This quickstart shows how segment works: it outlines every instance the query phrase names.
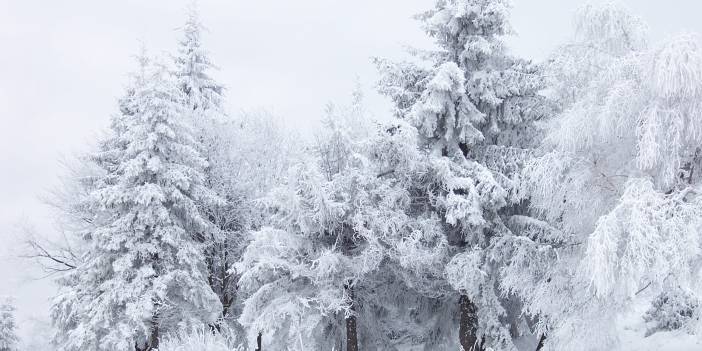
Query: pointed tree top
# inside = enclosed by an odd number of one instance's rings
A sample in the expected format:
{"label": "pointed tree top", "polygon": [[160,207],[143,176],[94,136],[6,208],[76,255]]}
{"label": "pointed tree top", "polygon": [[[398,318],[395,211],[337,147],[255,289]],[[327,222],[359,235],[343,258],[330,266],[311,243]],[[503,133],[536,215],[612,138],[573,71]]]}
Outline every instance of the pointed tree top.
{"label": "pointed tree top", "polygon": [[138,69],[132,74],[138,79],[142,79],[146,76],[146,71],[151,63],[151,59],[149,55],[147,47],[144,41],[139,40],[139,46],[138,53],[134,54],[133,56],[137,63]]}
{"label": "pointed tree top", "polygon": [[191,41],[199,42],[200,34],[203,29],[203,25],[200,19],[199,2],[196,0],[191,0],[186,8],[187,14],[187,18],[183,30],[186,36],[186,42],[193,42]]}

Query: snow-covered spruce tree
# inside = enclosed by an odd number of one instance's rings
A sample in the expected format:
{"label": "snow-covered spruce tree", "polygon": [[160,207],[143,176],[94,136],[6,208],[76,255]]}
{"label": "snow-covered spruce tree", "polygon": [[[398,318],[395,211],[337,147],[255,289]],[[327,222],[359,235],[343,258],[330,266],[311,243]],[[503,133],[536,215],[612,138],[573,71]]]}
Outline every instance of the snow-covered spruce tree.
{"label": "snow-covered spruce tree", "polygon": [[511,32],[508,22],[509,2],[501,0],[438,0],[434,9],[420,15],[426,31],[435,41],[438,49],[430,51],[415,51],[415,62],[394,63],[384,60],[376,60],[383,74],[378,90],[395,101],[397,116],[411,122],[418,129],[423,147],[432,156],[428,158],[436,175],[433,188],[428,188],[435,213],[443,220],[445,235],[451,247],[444,277],[461,296],[457,312],[461,315],[459,329],[460,344],[465,350],[489,347],[513,350],[512,337],[504,322],[508,317],[497,289],[500,274],[499,267],[509,259],[509,250],[505,250],[506,242],[521,234],[519,226],[508,227],[511,216],[522,214],[525,210],[516,194],[515,183],[519,169],[530,154],[528,149],[538,144],[540,135],[534,123],[548,116],[548,105],[539,92],[544,86],[539,66],[509,56],[502,39]]}
{"label": "snow-covered spruce tree", "polygon": [[235,186],[222,168],[234,166],[227,162],[227,153],[233,151],[227,148],[228,142],[222,130],[227,130],[227,117],[223,109],[224,95],[224,87],[211,76],[211,72],[215,69],[202,42],[203,27],[193,2],[188,11],[186,22],[182,30],[182,37],[179,42],[177,53],[174,58],[175,66],[173,73],[180,89],[185,98],[183,102],[185,110],[190,110],[196,138],[201,144],[203,157],[208,161],[209,165],[205,170],[205,184],[217,193],[224,201],[215,202],[199,201],[198,206],[203,214],[213,223],[199,238],[206,246],[205,254],[208,273],[207,280],[213,291],[218,295],[223,307],[221,318],[230,322],[235,321],[236,317],[230,318],[230,313],[235,303],[235,278],[228,272],[237,258],[242,240],[235,236],[241,236],[244,231],[242,215],[236,205],[232,190]]}
{"label": "snow-covered spruce tree", "polygon": [[208,165],[198,152],[199,148],[187,123],[187,111],[182,109],[181,94],[163,66],[157,65],[143,69],[145,75],[134,89],[129,104],[132,116],[118,115],[120,128],[114,131],[114,140],[105,143],[97,158],[105,158],[108,154],[110,162],[105,162],[105,173],[91,195],[95,208],[95,222],[99,224],[90,235],[89,245],[80,266],[63,278],[64,285],[52,308],[53,321],[60,331],[57,340],[61,350],[149,350],[157,348],[160,335],[179,329],[214,322],[221,310],[221,304],[207,284],[201,245],[194,235],[205,230],[210,224],[201,217],[195,202],[207,197],[216,202],[216,196],[204,185],[203,169]]}
{"label": "snow-covered spruce tree", "polygon": [[18,350],[18,344],[19,340],[16,334],[15,309],[13,302],[9,298],[5,298],[0,303],[0,351],[14,351]]}
{"label": "snow-covered spruce tree", "polygon": [[[236,335],[242,331],[237,321],[241,308],[241,301],[238,297],[237,290],[238,271],[232,268],[249,242],[248,233],[259,228],[269,221],[254,203],[277,185],[295,158],[296,149],[294,139],[274,116],[264,111],[245,111],[229,116],[225,111],[224,87],[211,76],[216,67],[212,63],[202,41],[204,29],[194,4],[189,8],[188,17],[178,49],[173,72],[180,89],[186,97],[184,101],[185,108],[191,110],[196,137],[203,147],[202,152],[209,164],[205,171],[205,184],[219,195],[225,202],[214,203],[202,201],[197,204],[201,211],[214,225],[199,238],[206,244],[205,254],[208,271],[208,283],[218,295],[223,306],[222,318]],[[243,336],[237,335],[237,340],[244,340]],[[217,327],[221,329],[222,324],[218,322]]]}
{"label": "snow-covered spruce tree", "polygon": [[182,37],[179,42],[177,54],[174,58],[176,66],[174,72],[177,79],[179,88],[185,95],[185,101],[190,108],[197,111],[196,119],[218,119],[224,116],[223,108],[224,96],[224,87],[211,76],[211,71],[216,68],[211,61],[208,53],[203,46],[202,39],[204,28],[200,20],[198,11],[193,3],[188,11],[186,23],[182,29]]}
{"label": "snow-covered spruce tree", "polygon": [[637,301],[651,299],[668,290],[680,291],[693,301],[699,298],[700,221],[702,209],[699,194],[699,149],[702,124],[699,120],[702,89],[702,50],[698,36],[681,36],[653,49],[647,49],[645,31],[641,21],[612,4],[601,7],[586,6],[579,13],[576,39],[559,52],[552,68],[562,78],[559,89],[563,111],[550,128],[544,147],[546,153],[527,166],[525,194],[529,194],[532,207],[543,221],[532,221],[532,240],[519,247],[508,269],[515,272],[505,284],[522,297],[531,313],[540,315],[550,329],[545,350],[598,350],[615,347],[618,338],[616,324],[618,316],[630,314]]}

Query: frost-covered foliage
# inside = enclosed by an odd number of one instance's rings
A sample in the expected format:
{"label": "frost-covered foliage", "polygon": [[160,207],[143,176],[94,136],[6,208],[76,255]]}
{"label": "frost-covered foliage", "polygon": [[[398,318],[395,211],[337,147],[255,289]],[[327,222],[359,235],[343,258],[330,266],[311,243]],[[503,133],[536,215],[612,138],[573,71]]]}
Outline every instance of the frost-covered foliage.
{"label": "frost-covered foliage", "polygon": [[534,236],[512,259],[514,267],[507,269],[522,272],[524,276],[504,282],[507,287],[524,298],[529,312],[543,316],[551,330],[545,347],[552,350],[597,350],[614,345],[617,341],[614,324],[618,315],[629,310],[634,300],[657,294],[672,287],[693,293],[699,290],[700,230],[702,205],[698,192],[699,185],[700,105],[702,55],[699,38],[689,35],[681,36],[652,49],[646,46],[645,28],[640,21],[614,5],[599,7],[586,6],[579,14],[575,41],[559,53],[551,68],[560,79],[559,93],[562,112],[549,128],[544,147],[545,154],[528,165],[523,194],[528,195],[533,209],[543,221],[534,221]]}
{"label": "frost-covered foliage", "polygon": [[14,351],[18,350],[19,340],[16,333],[15,308],[12,300],[8,298],[4,298],[0,303],[0,351]]}
{"label": "frost-covered foliage", "polygon": [[159,351],[243,351],[247,349],[239,346],[240,342],[237,341],[234,336],[226,335],[216,332],[209,331],[204,328],[197,328],[189,332],[185,332],[181,331],[177,333],[167,335],[159,347]]}
{"label": "frost-covered foliage", "polygon": [[543,87],[543,81],[538,66],[526,61],[512,57],[508,54],[502,38],[509,33],[509,1],[481,0],[439,0],[434,9],[420,15],[426,31],[436,42],[438,49],[434,51],[413,53],[420,63],[392,63],[385,60],[375,60],[383,73],[379,88],[381,92],[393,99],[400,117],[412,118],[423,136],[432,141],[432,145],[445,145],[450,153],[457,152],[460,144],[466,144],[469,148],[482,142],[510,146],[533,144],[532,135],[528,135],[533,126],[530,122],[544,118],[547,112],[543,99],[538,93]]}
{"label": "frost-covered foliage", "polygon": [[[243,112],[236,115],[226,122],[217,124],[207,133],[217,147],[209,151],[210,165],[207,172],[209,185],[226,200],[225,205],[204,207],[203,211],[216,225],[207,241],[206,259],[210,274],[209,282],[225,307],[222,317],[227,321],[228,326],[241,331],[237,321],[242,307],[237,283],[240,272],[233,270],[233,264],[239,260],[250,239],[249,232],[258,229],[270,220],[260,209],[256,202],[268,193],[270,189],[278,185],[291,163],[295,162],[295,143],[290,134],[283,130],[279,121],[269,114],[264,112],[255,113]],[[240,336],[237,340],[244,342],[244,338]]]}
{"label": "frost-covered foliage", "polygon": [[327,104],[322,122],[324,127],[323,131],[317,134],[314,146],[315,154],[320,163],[320,167],[328,180],[335,175],[347,168],[352,158],[348,155],[354,152],[352,144],[361,142],[368,137],[374,127],[371,118],[364,104],[364,95],[358,80],[352,94],[351,103],[347,106],[339,106],[332,103]]}
{"label": "frost-covered foliage", "polygon": [[62,350],[98,349],[103,350],[122,350],[143,349],[157,346],[159,334],[180,328],[214,322],[222,306],[207,284],[201,246],[195,239],[195,234],[204,230],[210,225],[199,213],[195,200],[207,198],[218,202],[216,195],[203,185],[206,162],[198,152],[199,147],[192,135],[181,106],[182,96],[163,66],[155,65],[144,69],[146,76],[135,86],[130,105],[134,114],[117,116],[120,128],[113,129],[115,138],[105,142],[96,158],[101,160],[106,172],[90,196],[96,209],[94,221],[100,224],[89,235],[89,246],[81,265],[60,280],[63,287],[52,308],[52,316],[58,329],[57,340]]}
{"label": "frost-covered foliage", "polygon": [[484,123],[485,117],[469,100],[465,90],[465,81],[464,72],[453,62],[447,62],[438,67],[434,76],[427,84],[426,89],[418,102],[413,105],[411,116],[413,124],[417,126],[422,135],[426,136],[428,141],[435,149],[437,155],[450,148],[452,153],[459,153],[459,143],[474,145],[485,138],[474,125]]}
{"label": "frost-covered foliage", "polygon": [[198,111],[196,118],[200,119],[213,118],[217,119],[222,113],[224,87],[213,78],[210,71],[215,68],[209,57],[208,51],[203,47],[202,38],[203,26],[200,20],[199,15],[194,2],[188,12],[188,17],[186,23],[182,29],[183,36],[179,42],[177,55],[175,57],[175,67],[174,72],[180,90],[184,93],[186,103],[194,110]]}
{"label": "frost-covered foliage", "polygon": [[511,33],[508,19],[510,6],[509,1],[493,0],[438,0],[434,9],[420,15],[425,31],[436,43],[437,49],[430,51],[412,51],[414,61],[395,63],[380,59],[375,60],[382,73],[379,91],[394,100],[396,115],[412,124],[418,130],[421,148],[426,152],[425,165],[427,176],[418,180],[421,186],[413,196],[427,198],[425,207],[412,213],[412,217],[438,220],[437,230],[447,243],[439,278],[461,296],[461,306],[456,306],[452,313],[461,314],[460,341],[464,348],[493,347],[500,349],[515,349],[511,339],[518,336],[514,326],[523,324],[518,314],[504,308],[507,298],[497,288],[500,278],[499,267],[510,257],[509,242],[520,242],[513,237],[522,235],[520,227],[510,227],[505,223],[511,216],[524,211],[516,186],[519,172],[531,154],[530,148],[537,146],[542,134],[536,123],[549,117],[550,103],[539,93],[545,86],[540,66],[508,55],[503,38]]}
{"label": "frost-covered foliage", "polygon": [[615,3],[606,3],[599,5],[589,4],[582,7],[576,12],[574,19],[574,33],[570,42],[559,47],[554,51],[549,61],[549,82],[550,92],[558,97],[558,101],[563,105],[573,103],[588,88],[588,84],[600,74],[602,70],[607,68],[611,60],[629,55],[633,51],[641,50],[648,47],[647,26],[637,17],[630,14],[623,8]]}
{"label": "frost-covered foliage", "polygon": [[246,301],[240,321],[248,328],[251,343],[261,331],[266,347],[300,349],[330,349],[342,343],[342,319],[356,314],[352,297],[360,282],[381,263],[379,243],[369,243],[360,231],[373,231],[366,227],[373,216],[368,211],[376,208],[368,206],[381,199],[372,193],[376,176],[364,167],[364,160],[351,140],[344,137],[349,134],[332,126],[332,132],[320,139],[320,162],[308,158],[291,168],[281,186],[273,190],[261,203],[271,218],[271,224],[252,234],[252,240],[237,268],[242,274],[239,284],[250,296]]}

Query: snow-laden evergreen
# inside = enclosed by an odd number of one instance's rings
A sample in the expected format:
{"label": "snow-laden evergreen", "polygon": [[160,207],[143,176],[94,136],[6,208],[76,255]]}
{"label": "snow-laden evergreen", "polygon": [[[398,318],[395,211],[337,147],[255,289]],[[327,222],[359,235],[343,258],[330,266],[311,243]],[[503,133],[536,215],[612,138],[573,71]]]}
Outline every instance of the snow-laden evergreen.
{"label": "snow-laden evergreen", "polygon": [[57,339],[62,350],[124,350],[157,348],[160,335],[181,328],[214,322],[221,310],[221,304],[206,282],[206,273],[201,244],[196,239],[196,234],[205,231],[210,224],[200,216],[195,200],[207,198],[218,201],[213,192],[203,186],[206,162],[200,155],[181,104],[183,97],[163,66],[156,65],[145,70],[146,77],[134,89],[131,105],[134,115],[119,117],[125,129],[115,130],[115,142],[106,143],[99,156],[111,155],[106,174],[91,195],[97,209],[95,220],[101,224],[90,235],[90,242],[82,264],[63,279],[64,286],[52,309],[53,318],[60,331]]}
{"label": "snow-laden evergreen", "polygon": [[216,68],[210,59],[209,54],[203,45],[202,38],[204,28],[194,1],[188,11],[186,22],[182,29],[182,37],[179,42],[175,62],[174,73],[177,79],[179,89],[184,93],[186,103],[194,110],[199,110],[199,115],[194,118],[218,118],[223,113],[224,87],[211,76],[211,71]]}
{"label": "snow-laden evergreen", "polygon": [[509,259],[512,237],[522,234],[519,227],[509,228],[505,222],[512,214],[520,214],[519,198],[515,197],[517,173],[530,155],[529,148],[538,145],[540,135],[536,122],[549,116],[549,106],[539,92],[545,86],[539,67],[527,61],[513,58],[507,51],[502,38],[511,33],[508,19],[510,6],[508,1],[479,0],[439,0],[433,9],[419,16],[428,35],[435,40],[438,49],[431,51],[414,51],[415,62],[393,63],[386,60],[376,60],[383,74],[378,90],[396,102],[396,115],[409,121],[418,129],[422,144],[430,155],[429,161],[437,175],[435,187],[427,189],[432,207],[427,210],[442,219],[443,231],[450,245],[444,278],[461,297],[455,313],[461,315],[459,340],[463,347],[514,349],[511,339],[526,331],[510,332],[509,324],[522,326],[521,319],[503,322],[520,314],[505,310],[502,293],[496,289],[500,279],[499,267]]}
{"label": "snow-laden evergreen", "polygon": [[188,10],[186,23],[183,27],[176,54],[174,58],[175,64],[173,71],[179,89],[183,95],[183,110],[190,111],[188,115],[194,128],[195,138],[200,142],[202,155],[210,163],[205,170],[205,184],[219,195],[222,201],[212,202],[207,199],[197,202],[198,208],[213,224],[198,239],[204,244],[208,283],[219,298],[222,305],[221,319],[231,321],[236,320],[229,315],[235,304],[235,278],[228,272],[232,264],[238,259],[237,254],[240,249],[242,232],[246,227],[241,225],[242,215],[234,202],[236,194],[232,194],[235,180],[227,176],[237,165],[229,163],[229,153],[235,151],[228,148],[228,139],[232,135],[226,135],[228,118],[224,110],[224,87],[211,76],[211,71],[216,69],[211,61],[202,41],[204,28],[194,1]]}

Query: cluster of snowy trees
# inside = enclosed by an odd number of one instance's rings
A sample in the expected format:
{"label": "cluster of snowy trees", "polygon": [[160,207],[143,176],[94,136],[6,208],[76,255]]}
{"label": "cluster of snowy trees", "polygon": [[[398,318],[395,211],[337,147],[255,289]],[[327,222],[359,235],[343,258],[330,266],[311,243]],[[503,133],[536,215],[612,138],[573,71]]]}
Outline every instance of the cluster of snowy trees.
{"label": "cluster of snowy trees", "polygon": [[616,347],[618,317],[633,311],[634,301],[650,301],[650,308],[642,317],[651,325],[648,334],[675,329],[698,333],[701,289],[702,164],[702,40],[689,34],[651,48],[643,22],[615,5],[585,6],[578,12],[574,37],[541,65],[511,55],[504,40],[510,33],[508,0],[437,0],[435,7],[417,17],[436,45],[432,50],[411,49],[405,62],[375,58],[381,77],[377,90],[393,102],[393,115],[371,121],[359,87],[348,105],[328,107],[322,128],[313,142],[300,141],[264,113],[228,115],[224,107],[224,87],[212,77],[213,66],[201,42],[202,27],[194,11],[190,14],[173,60],[158,60],[143,54],[105,134],[91,154],[80,157],[54,202],[60,213],[68,245],[54,252],[35,242],[33,246],[59,276],[60,291],[51,310],[59,350],[139,350],[176,349],[171,345],[188,333],[215,349],[300,350],[598,350]]}

